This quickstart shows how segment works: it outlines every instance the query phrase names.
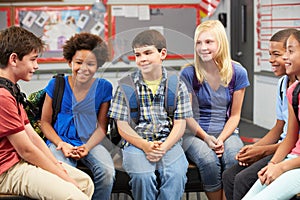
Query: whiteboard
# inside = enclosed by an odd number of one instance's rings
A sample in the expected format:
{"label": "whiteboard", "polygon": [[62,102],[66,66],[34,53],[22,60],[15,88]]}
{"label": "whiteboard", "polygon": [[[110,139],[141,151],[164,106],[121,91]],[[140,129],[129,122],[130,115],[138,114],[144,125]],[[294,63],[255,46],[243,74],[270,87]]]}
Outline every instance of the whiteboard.
{"label": "whiteboard", "polygon": [[278,0],[257,0],[257,20],[256,24],[257,38],[256,61],[258,68],[262,71],[271,71],[271,67],[269,61],[269,50],[268,52],[269,41],[272,35],[278,31],[287,28],[293,28],[300,29],[300,0],[284,0],[286,1]]}

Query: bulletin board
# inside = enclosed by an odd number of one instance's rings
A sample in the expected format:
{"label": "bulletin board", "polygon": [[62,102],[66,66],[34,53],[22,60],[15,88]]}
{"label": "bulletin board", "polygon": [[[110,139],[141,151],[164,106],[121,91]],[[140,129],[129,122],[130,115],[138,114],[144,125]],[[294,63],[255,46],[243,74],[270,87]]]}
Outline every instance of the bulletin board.
{"label": "bulletin board", "polygon": [[161,32],[166,38],[167,42],[168,58],[193,58],[194,46],[193,38],[195,29],[200,22],[200,8],[199,4],[183,4],[177,5],[112,5],[110,8],[111,23],[110,24],[112,44],[112,54],[115,59],[125,54],[129,55],[129,59],[133,59],[133,56],[131,47],[131,43],[134,37],[140,32],[147,29],[155,29]]}
{"label": "bulletin board", "polygon": [[287,28],[293,28],[300,29],[300,4],[299,0],[284,0],[286,1],[278,0],[257,0],[257,20],[256,24],[257,38],[257,42],[256,61],[258,68],[262,71],[272,71],[269,62],[269,50],[268,52],[269,41],[272,35],[278,31]]}
{"label": "bulletin board", "polygon": [[11,8],[9,7],[0,7],[0,30],[2,30],[6,28],[11,25]]}
{"label": "bulletin board", "polygon": [[104,13],[102,19],[95,19],[91,13],[91,6],[44,6],[40,7],[34,6],[36,7],[16,7],[15,10],[14,20],[15,24],[25,28],[29,30],[42,39],[46,43],[46,48],[42,55],[39,58],[39,62],[60,62],[64,61],[62,53],[62,49],[63,45],[70,37],[76,33],[83,32],[90,32],[97,35],[107,39],[107,27],[105,24],[106,13]]}

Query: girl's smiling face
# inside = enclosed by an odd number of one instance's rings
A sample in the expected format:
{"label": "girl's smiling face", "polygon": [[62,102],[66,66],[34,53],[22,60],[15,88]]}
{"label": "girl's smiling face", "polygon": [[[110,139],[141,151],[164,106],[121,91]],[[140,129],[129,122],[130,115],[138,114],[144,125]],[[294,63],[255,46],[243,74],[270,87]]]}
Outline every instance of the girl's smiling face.
{"label": "girl's smiling face", "polygon": [[214,35],[211,33],[207,31],[205,31],[200,34],[199,34],[198,38],[196,42],[196,51],[197,53],[200,57],[203,62],[210,61],[214,59],[218,49],[218,43]]}
{"label": "girl's smiling face", "polygon": [[73,76],[76,77],[76,81],[78,81],[78,83],[86,83],[90,81],[93,77],[97,70],[97,61],[96,57],[92,51],[88,50],[77,50],[71,61],[70,65],[72,69]]}
{"label": "girl's smiling face", "polygon": [[288,75],[296,75],[299,79],[300,75],[300,44],[298,40],[292,35],[288,38],[287,43],[287,49],[284,58],[285,58],[285,62],[286,72]]}

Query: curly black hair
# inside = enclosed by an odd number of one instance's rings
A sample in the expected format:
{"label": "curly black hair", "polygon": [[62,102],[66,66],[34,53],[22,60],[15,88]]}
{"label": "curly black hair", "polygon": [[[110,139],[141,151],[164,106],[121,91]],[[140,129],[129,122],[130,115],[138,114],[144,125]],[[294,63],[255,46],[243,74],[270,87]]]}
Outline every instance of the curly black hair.
{"label": "curly black hair", "polygon": [[97,61],[97,66],[100,67],[108,60],[108,48],[106,44],[103,39],[99,36],[90,33],[84,32],[76,34],[66,41],[65,45],[63,47],[63,55],[65,59],[69,62],[71,62],[73,57],[76,53],[76,51],[81,50],[89,50],[93,52],[96,57]]}

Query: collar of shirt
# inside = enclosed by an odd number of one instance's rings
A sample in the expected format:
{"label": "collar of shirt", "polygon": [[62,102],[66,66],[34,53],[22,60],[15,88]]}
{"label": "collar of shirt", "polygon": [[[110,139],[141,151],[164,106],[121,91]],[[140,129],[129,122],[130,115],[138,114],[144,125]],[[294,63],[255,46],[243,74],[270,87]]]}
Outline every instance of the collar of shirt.
{"label": "collar of shirt", "polygon": [[[140,70],[137,70],[137,71],[133,73],[133,80],[135,84],[140,83],[138,84],[145,85],[145,82],[143,80],[142,74]],[[167,71],[163,66],[162,69],[162,78],[161,83],[165,82],[167,79]]]}

